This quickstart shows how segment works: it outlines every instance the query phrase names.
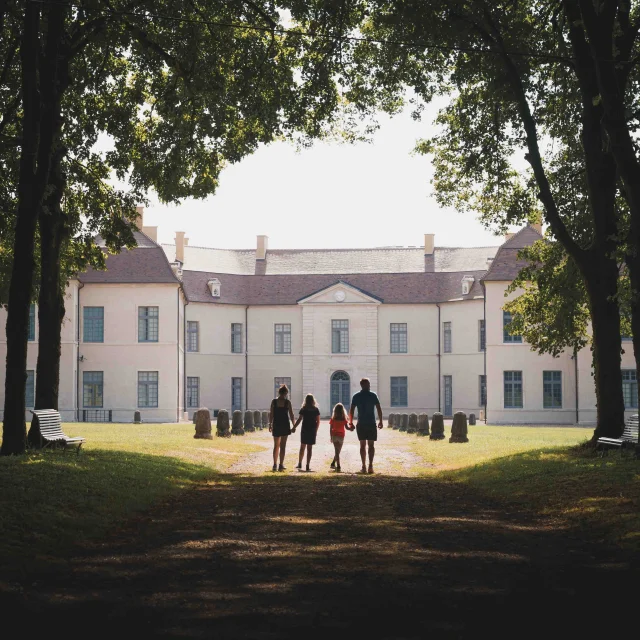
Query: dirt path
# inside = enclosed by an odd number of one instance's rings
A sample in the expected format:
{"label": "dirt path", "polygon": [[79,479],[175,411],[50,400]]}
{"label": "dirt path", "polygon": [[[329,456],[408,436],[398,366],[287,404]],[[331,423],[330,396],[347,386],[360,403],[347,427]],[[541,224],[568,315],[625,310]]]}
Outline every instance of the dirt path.
{"label": "dirt path", "polygon": [[[377,443],[374,464],[376,473],[404,476],[416,476],[415,467],[421,460],[407,449],[407,435],[386,428],[379,431],[379,439]],[[253,443],[263,446],[264,450],[246,457],[235,464],[229,469],[229,473],[257,475],[271,470],[273,462],[272,451],[272,438],[267,430],[244,435]],[[329,441],[329,421],[322,421],[312,455],[311,472],[319,475],[336,474],[329,466],[334,456],[334,446]],[[360,446],[355,432],[347,432],[341,455],[341,474],[352,474],[361,472]],[[287,471],[294,471],[298,460],[300,444],[300,428],[289,437],[287,442],[285,464]],[[306,470],[306,453],[302,468]]]}
{"label": "dirt path", "polygon": [[259,453],[238,466],[245,475],[229,474],[125,524],[99,544],[78,550],[65,570],[35,577],[2,608],[6,626],[15,615],[26,638],[39,638],[64,628],[64,637],[125,638],[308,639],[538,638],[616,638],[634,614],[638,580],[637,558],[585,541],[588,535],[566,528],[565,524],[534,517],[523,508],[508,508],[458,485],[431,478],[382,473],[386,454],[390,468],[396,464],[392,450],[398,449],[403,466],[410,460],[402,446],[402,435],[387,432],[387,454],[380,443],[380,473],[370,475],[289,472],[257,474],[269,452]]}

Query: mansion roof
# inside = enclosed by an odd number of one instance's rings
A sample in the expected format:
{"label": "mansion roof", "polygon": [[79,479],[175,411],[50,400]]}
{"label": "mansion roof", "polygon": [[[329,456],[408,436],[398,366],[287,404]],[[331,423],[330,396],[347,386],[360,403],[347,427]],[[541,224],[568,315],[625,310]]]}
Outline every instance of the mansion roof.
{"label": "mansion roof", "polygon": [[516,277],[520,270],[526,266],[527,262],[518,258],[518,253],[521,249],[531,245],[535,242],[542,239],[541,234],[531,226],[527,225],[508,240],[500,247],[487,273],[482,280],[487,281],[511,281]]}
{"label": "mansion roof", "polygon": [[[487,272],[483,271],[412,273],[341,274],[243,275],[184,270],[183,283],[187,299],[191,302],[201,302],[219,304],[260,305],[295,305],[300,300],[339,282],[343,282],[387,304],[405,304],[434,303],[460,299],[471,299],[484,296],[479,279]],[[464,275],[474,276],[474,282],[468,295],[461,295],[461,280]],[[220,281],[220,298],[213,298],[207,285],[208,281],[215,278]]]}
{"label": "mansion roof", "polygon": [[[255,250],[232,250],[191,246],[184,246],[184,269],[192,271],[214,272],[219,274],[252,275],[305,275],[324,274],[407,273],[475,271],[483,271],[488,268],[489,260],[495,256],[498,247],[473,247],[467,248],[435,247],[433,257],[425,258],[424,247],[388,247],[357,249],[316,249],[268,250],[266,260],[255,260]],[[163,244],[162,248],[171,262],[175,256],[175,244]]]}
{"label": "mansion roof", "polygon": [[[178,284],[179,282],[170,265],[165,254],[157,243],[141,232],[135,231],[134,235],[138,246],[132,249],[123,249],[119,254],[109,254],[106,259],[106,270],[97,270],[90,268],[78,276],[79,280],[83,283],[166,283]],[[104,249],[104,241],[98,236],[94,241]]]}

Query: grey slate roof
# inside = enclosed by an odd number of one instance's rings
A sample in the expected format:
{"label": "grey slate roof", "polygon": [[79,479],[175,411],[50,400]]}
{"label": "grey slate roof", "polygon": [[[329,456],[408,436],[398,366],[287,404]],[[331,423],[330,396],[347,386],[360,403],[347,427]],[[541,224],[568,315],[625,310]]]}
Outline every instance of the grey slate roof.
{"label": "grey slate roof", "polygon": [[[178,285],[179,281],[170,266],[166,256],[161,247],[143,233],[135,231],[134,235],[139,246],[133,249],[124,249],[120,254],[108,254],[106,262],[107,269],[103,271],[98,271],[91,268],[77,276],[82,283],[169,283]],[[95,240],[98,245],[104,248],[104,241],[98,236]]]}
{"label": "grey slate roof", "polygon": [[527,262],[518,258],[518,252],[523,248],[531,245],[542,238],[536,229],[528,225],[522,229],[500,247],[487,273],[482,280],[487,281],[512,281],[523,267],[527,266]]}
{"label": "grey slate roof", "polygon": [[[268,275],[354,274],[365,273],[420,273],[425,271],[425,258],[423,247],[385,247],[366,249],[317,249],[269,250],[265,261],[256,262],[254,250],[231,250],[186,246],[183,268],[187,270],[243,275],[253,275],[257,273]],[[436,247],[434,251],[433,268],[436,272],[479,271],[488,269],[488,259],[495,257],[498,246],[468,248]],[[163,243],[162,247],[171,262],[175,257],[175,245]]]}
{"label": "grey slate roof", "polygon": [[[427,273],[328,274],[243,275],[196,271],[183,271],[183,284],[188,301],[217,304],[260,305],[293,305],[302,299],[342,281],[388,304],[436,303],[459,299],[471,299],[484,296],[480,281],[487,271],[478,271]],[[472,275],[475,281],[469,295],[461,296],[463,275]],[[207,281],[214,278],[219,279],[221,296],[213,299],[207,286]]]}

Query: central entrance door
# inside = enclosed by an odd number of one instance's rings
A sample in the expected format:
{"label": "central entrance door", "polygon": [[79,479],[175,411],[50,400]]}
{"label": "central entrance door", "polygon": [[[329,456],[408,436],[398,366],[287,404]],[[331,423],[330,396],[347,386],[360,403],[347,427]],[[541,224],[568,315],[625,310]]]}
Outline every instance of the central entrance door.
{"label": "central entrance door", "polygon": [[331,412],[337,403],[342,403],[348,413],[351,399],[350,388],[350,377],[345,371],[335,371],[331,377]]}

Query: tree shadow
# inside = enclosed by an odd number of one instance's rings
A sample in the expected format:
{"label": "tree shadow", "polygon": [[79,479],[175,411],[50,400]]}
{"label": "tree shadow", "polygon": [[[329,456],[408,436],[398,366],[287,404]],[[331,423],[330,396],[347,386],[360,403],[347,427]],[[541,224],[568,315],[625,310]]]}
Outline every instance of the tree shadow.
{"label": "tree shadow", "polygon": [[5,594],[6,610],[19,617],[29,616],[29,628],[35,635],[65,624],[65,633],[103,637],[216,638],[314,638],[367,636],[371,638],[472,638],[486,633],[494,637],[589,636],[624,628],[634,597],[639,568],[636,555],[587,541],[575,529],[516,506],[508,506],[462,484],[430,478],[340,475],[323,477],[298,474],[239,476],[227,474],[124,524],[105,541],[77,549],[64,570],[31,577],[32,584]]}

